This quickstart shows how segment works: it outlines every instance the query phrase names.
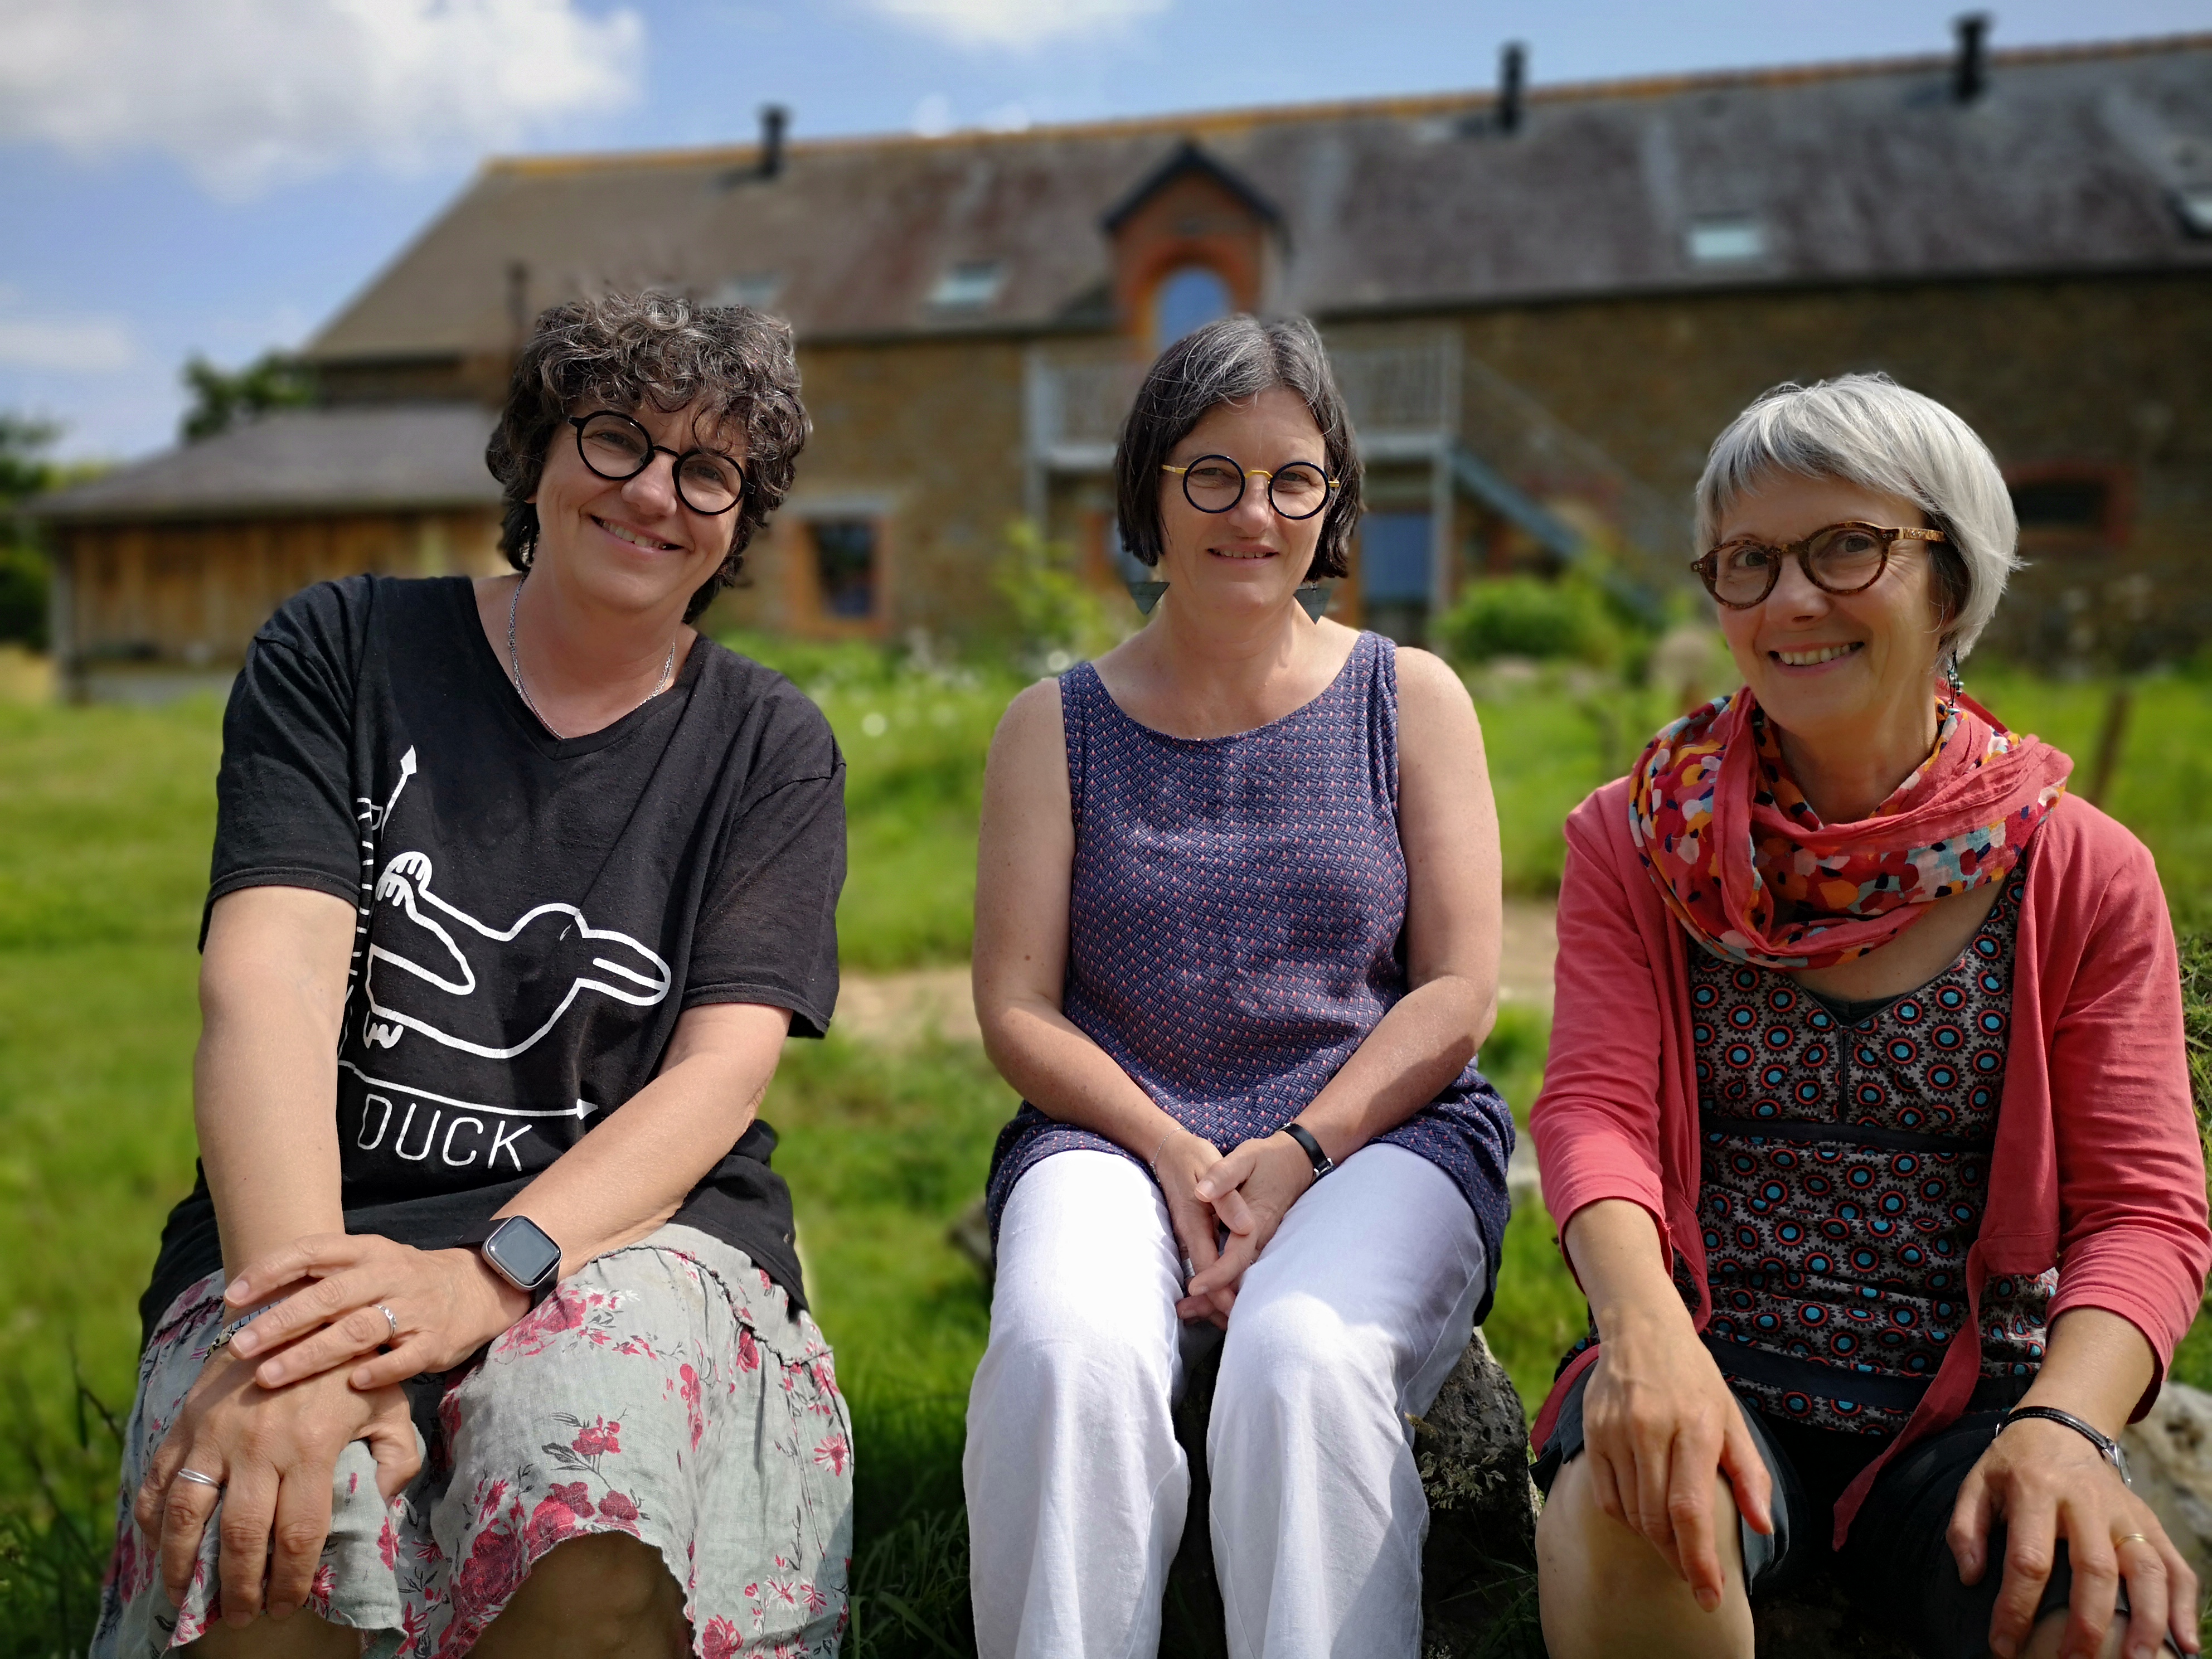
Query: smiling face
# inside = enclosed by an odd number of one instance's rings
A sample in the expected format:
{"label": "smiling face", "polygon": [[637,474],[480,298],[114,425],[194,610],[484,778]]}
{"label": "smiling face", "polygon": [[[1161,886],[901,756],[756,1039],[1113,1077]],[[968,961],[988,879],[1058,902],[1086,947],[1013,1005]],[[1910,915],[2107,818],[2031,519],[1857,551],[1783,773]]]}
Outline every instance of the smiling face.
{"label": "smiling face", "polygon": [[[592,471],[580,456],[574,428],[563,420],[551,439],[532,502],[538,512],[539,532],[533,562],[595,601],[623,611],[647,611],[687,600],[727,556],[735,530],[738,510],[712,515],[696,512],[683,504],[673,486],[672,455],[655,453],[645,470],[628,481],[606,478]],[[649,433],[655,446],[681,453],[698,447],[718,450],[742,465],[745,458],[741,434],[700,429],[691,407],[665,413],[649,404],[627,412]]]}
{"label": "smiling face", "polygon": [[[1882,577],[1860,593],[1832,595],[1810,583],[1795,556],[1784,560],[1774,588],[1763,603],[1747,611],[1717,606],[1720,625],[1739,669],[1759,704],[1784,731],[1815,742],[1846,741],[1924,720],[1932,702],[1942,623],[1927,544],[1907,540],[1893,546]],[[1749,536],[1774,547],[1796,543],[1827,526],[1850,520],[1882,527],[1923,527],[1926,517],[1912,501],[1839,481],[1771,473],[1729,507],[1718,527],[1721,542]]]}
{"label": "smiling face", "polygon": [[[1269,503],[1267,478],[1249,477],[1239,501],[1225,513],[1202,513],[1187,500],[1180,476],[1163,473],[1160,495],[1163,550],[1158,572],[1184,601],[1251,613],[1288,605],[1312,563],[1327,511],[1303,520],[1286,520]],[[1205,455],[1227,456],[1248,471],[1277,471],[1297,462],[1326,470],[1328,459],[1322,436],[1304,402],[1295,393],[1279,387],[1212,409],[1170,452],[1169,463],[1180,467]]]}

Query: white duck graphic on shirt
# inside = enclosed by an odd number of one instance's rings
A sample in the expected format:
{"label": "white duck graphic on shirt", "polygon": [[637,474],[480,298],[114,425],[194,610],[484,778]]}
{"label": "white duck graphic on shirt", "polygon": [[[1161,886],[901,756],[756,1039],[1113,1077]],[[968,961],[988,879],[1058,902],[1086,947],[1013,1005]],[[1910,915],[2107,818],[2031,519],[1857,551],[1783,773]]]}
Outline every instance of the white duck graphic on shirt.
{"label": "white duck graphic on shirt", "polygon": [[[447,902],[432,890],[433,863],[428,854],[410,850],[396,854],[377,877],[372,903],[380,911],[361,973],[367,1008],[362,1035],[369,1048],[392,1048],[411,1030],[446,1048],[498,1062],[521,1055],[546,1036],[581,994],[591,991],[637,1007],[653,1006],[666,997],[673,981],[669,964],[638,940],[618,931],[592,927],[578,907],[556,902],[537,905],[504,928],[488,924]],[[402,759],[400,783],[380,810],[364,801],[363,827],[380,837],[417,764],[411,748]]]}

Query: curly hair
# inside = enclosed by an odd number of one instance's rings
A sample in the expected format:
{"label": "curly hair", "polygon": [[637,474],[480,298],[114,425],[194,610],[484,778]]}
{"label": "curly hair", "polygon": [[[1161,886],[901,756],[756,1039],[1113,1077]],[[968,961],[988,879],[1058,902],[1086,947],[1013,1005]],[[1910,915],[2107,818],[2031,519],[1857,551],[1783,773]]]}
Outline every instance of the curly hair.
{"label": "curly hair", "polygon": [[585,404],[629,412],[648,404],[665,414],[691,407],[700,428],[741,430],[745,441],[744,482],[727,554],[686,605],[685,621],[695,619],[721,588],[737,578],[750,540],[792,488],[797,458],[810,434],[789,325],[744,307],[700,307],[679,295],[649,292],[580,299],[542,312],[515,363],[505,405],[486,449],[486,465],[504,489],[501,550],[517,570],[528,570],[539,534],[538,514],[529,500],[538,489],[549,447],[569,414]]}
{"label": "curly hair", "polygon": [[1291,391],[1304,401],[1322,434],[1328,466],[1340,483],[1327,507],[1312,562],[1304,580],[1341,579],[1348,574],[1348,545],[1363,509],[1363,471],[1355,434],[1320,337],[1310,320],[1297,315],[1265,322],[1241,313],[1203,326],[1167,348],[1148,370],[1121,427],[1116,450],[1117,515],[1123,546],[1146,566],[1156,566],[1163,552],[1160,466],[1205,416],[1216,407],[1279,387]]}

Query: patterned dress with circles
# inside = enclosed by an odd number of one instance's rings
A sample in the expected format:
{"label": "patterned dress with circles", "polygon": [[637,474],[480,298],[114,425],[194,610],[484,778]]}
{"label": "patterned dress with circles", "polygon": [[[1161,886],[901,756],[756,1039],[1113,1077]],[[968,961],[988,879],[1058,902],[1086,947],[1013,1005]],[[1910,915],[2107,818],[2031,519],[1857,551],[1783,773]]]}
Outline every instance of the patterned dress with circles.
{"label": "patterned dress with circles", "polygon": [[[1176,738],[1139,724],[1121,711],[1087,662],[1062,675],[1060,685],[1075,836],[1063,1012],[1170,1115],[1223,1149],[1274,1132],[1305,1107],[1407,990],[1402,939],[1408,879],[1398,830],[1397,694],[1394,645],[1363,632],[1337,678],[1314,701],[1267,726],[1218,739]],[[1507,1105],[1472,1062],[1430,1103],[1379,1139],[1424,1156],[1453,1179],[1476,1215],[1494,1271],[1508,1209],[1504,1176],[1515,1133]],[[986,1194],[994,1234],[1013,1184],[1042,1158],[1079,1147],[1130,1154],[1097,1133],[1059,1123],[1025,1103],[998,1138]]]}
{"label": "patterned dress with circles", "polygon": [[[1871,1404],[1854,1393],[1851,1378],[1931,1379],[1967,1313],[1964,1267],[1986,1206],[1990,1154],[2004,1077],[2014,942],[2027,866],[2022,861],[1958,960],[1923,988],[1849,1019],[1782,974],[1692,951],[1690,976],[1703,1150],[1699,1204],[1714,1312],[1708,1332],[1724,1370],[1774,1414],[1824,1428],[1890,1434],[1910,1417],[1909,1406]],[[1983,1376],[2029,1378],[2041,1363],[2055,1273],[1990,1279],[1981,1310]],[[1796,1380],[1754,1380],[1729,1367],[1729,1344],[1802,1362]]]}

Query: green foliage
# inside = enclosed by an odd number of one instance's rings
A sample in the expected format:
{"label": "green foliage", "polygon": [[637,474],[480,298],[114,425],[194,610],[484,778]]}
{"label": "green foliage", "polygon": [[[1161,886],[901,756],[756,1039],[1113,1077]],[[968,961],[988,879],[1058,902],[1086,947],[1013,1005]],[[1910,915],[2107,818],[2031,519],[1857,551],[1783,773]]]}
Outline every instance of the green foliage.
{"label": "green foliage", "polygon": [[790,676],[824,710],[847,758],[849,872],[839,913],[841,959],[849,968],[881,969],[966,959],[972,934],[975,845],[984,762],[1000,716],[1021,683],[1012,675],[917,661],[863,645],[798,645],[756,635],[730,635],[726,644]]}
{"label": "green foliage", "polygon": [[62,430],[57,424],[0,411],[0,643],[20,644],[39,651],[46,647],[48,624],[48,569],[27,524],[17,514],[23,501],[56,486],[61,471],[44,456]]}
{"label": "green foliage", "polygon": [[185,442],[196,442],[223,433],[236,424],[276,409],[311,404],[316,394],[313,371],[297,356],[271,349],[237,371],[225,371],[197,353],[184,366],[179,377],[192,399],[180,422],[179,436]]}
{"label": "green foliage", "polygon": [[1501,657],[1574,660],[1603,667],[1618,661],[1626,644],[1625,632],[1602,588],[1595,580],[1571,573],[1553,581],[1524,574],[1473,582],[1436,624],[1435,635],[1444,655],[1455,663],[1474,667]]}
{"label": "green foliage", "polygon": [[1127,630],[1117,626],[1103,597],[1079,574],[1073,550],[1066,544],[1048,540],[1034,523],[1024,519],[1007,526],[1005,549],[993,572],[993,587],[1005,601],[1016,629],[1012,654],[1036,672],[1055,674],[1075,662],[1101,654],[1125,636]]}

